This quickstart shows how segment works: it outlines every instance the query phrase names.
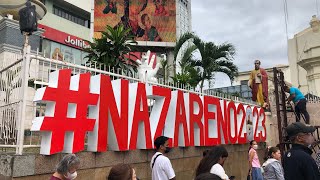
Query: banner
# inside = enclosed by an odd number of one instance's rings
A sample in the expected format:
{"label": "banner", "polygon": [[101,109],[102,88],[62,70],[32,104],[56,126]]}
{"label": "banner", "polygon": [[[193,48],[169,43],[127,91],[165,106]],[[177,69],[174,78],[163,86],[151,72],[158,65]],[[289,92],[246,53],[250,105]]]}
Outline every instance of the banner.
{"label": "banner", "polygon": [[[249,141],[247,133],[247,124],[252,124],[252,138],[258,142],[266,141],[266,117],[263,109],[258,107],[251,107],[247,105],[224,100],[210,96],[201,96],[197,94],[174,90],[158,86],[153,86],[139,82],[133,83],[123,79],[113,80],[107,75],[97,75],[93,76],[89,73],[72,76],[70,69],[56,71],[50,74],[48,87],[38,89],[35,96],[34,101],[46,104],[45,116],[36,118],[33,122],[31,131],[41,131],[41,154],[49,155],[61,152],[74,153],[84,150],[85,139],[87,138],[87,151],[102,152],[109,150],[118,151],[125,151],[137,149],[154,149],[153,143],[154,139],[162,135],[169,137],[171,141],[171,147],[205,146],[212,146],[222,144],[244,144]],[[154,102],[150,103],[151,98]]]}
{"label": "banner", "polygon": [[131,28],[131,33],[135,36],[137,41],[145,41],[168,42],[176,42],[176,4],[175,0],[95,0],[94,21],[94,37],[97,38],[101,37],[100,31],[105,31],[106,26],[109,25],[113,27],[119,26],[121,24],[127,28]]}

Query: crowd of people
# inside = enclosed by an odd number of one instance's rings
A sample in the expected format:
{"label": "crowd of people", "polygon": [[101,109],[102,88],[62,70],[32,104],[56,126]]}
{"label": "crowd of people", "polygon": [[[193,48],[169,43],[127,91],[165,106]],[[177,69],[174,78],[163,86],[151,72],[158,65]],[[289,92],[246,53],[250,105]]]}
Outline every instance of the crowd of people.
{"label": "crowd of people", "polygon": [[[287,133],[290,139],[293,144],[291,148],[282,159],[281,153],[278,147],[268,147],[265,160],[266,160],[261,166],[257,150],[258,149],[258,145],[256,141],[251,141],[248,153],[249,170],[247,180],[320,180],[320,175],[319,168],[311,155],[312,151],[310,148],[314,141],[312,134],[315,130],[315,128],[300,122],[294,122],[286,128]],[[228,152],[225,147],[220,145],[221,146],[215,146],[210,149],[203,152],[203,157],[195,171],[195,175],[190,179],[199,180],[234,180],[237,178],[233,176],[229,177],[223,166],[228,157]],[[150,163],[150,169],[152,177],[152,180],[175,180],[176,178],[175,172],[169,158],[165,155],[170,152],[169,142],[169,138],[164,136],[160,136],[153,141],[157,152],[153,156]],[[75,154],[69,154],[64,156],[57,166],[56,171],[52,176],[50,180],[74,180],[77,176],[77,170],[80,165],[80,160]],[[134,168],[127,164],[119,164],[112,167],[106,180],[136,180],[138,179]]]}

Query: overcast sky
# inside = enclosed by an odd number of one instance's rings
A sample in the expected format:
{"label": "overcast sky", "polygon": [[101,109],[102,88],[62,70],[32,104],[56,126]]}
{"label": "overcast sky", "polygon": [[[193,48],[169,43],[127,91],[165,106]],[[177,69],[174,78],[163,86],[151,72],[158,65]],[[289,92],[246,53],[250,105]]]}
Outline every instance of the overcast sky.
{"label": "overcast sky", "polygon": [[[252,70],[254,58],[262,60],[262,67],[267,68],[272,67],[278,64],[288,64],[287,51],[287,40],[284,13],[284,5],[283,0],[192,0],[192,30],[204,40],[214,42],[218,44],[225,42],[232,43],[236,49],[235,64],[238,65],[240,71]],[[309,22],[312,16],[317,14],[316,0],[287,0],[288,14],[288,34],[290,39],[295,34],[309,27]],[[216,80],[215,87],[229,86],[230,84],[223,75],[218,74]]]}

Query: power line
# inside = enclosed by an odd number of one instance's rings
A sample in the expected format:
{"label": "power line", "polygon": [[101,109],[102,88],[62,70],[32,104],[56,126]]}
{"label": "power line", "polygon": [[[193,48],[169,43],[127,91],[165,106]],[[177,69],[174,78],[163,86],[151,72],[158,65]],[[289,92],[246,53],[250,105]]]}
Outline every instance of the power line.
{"label": "power line", "polygon": [[316,1],[316,5],[317,17],[319,17],[319,13],[318,0],[314,0]]}
{"label": "power line", "polygon": [[286,34],[287,42],[289,38],[288,35],[288,19],[289,21],[288,16],[288,11],[287,4],[287,0],[283,0],[284,16],[285,22]]}

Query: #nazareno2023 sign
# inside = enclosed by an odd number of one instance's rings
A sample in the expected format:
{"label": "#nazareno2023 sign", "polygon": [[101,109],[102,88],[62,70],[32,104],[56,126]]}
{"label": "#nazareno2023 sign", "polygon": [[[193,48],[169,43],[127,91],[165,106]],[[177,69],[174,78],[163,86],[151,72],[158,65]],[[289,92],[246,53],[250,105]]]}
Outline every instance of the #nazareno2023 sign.
{"label": "#nazareno2023 sign", "polygon": [[[153,140],[157,137],[163,135],[171,138],[170,145],[174,147],[203,146],[210,146],[222,144],[243,144],[247,142],[247,112],[252,112],[252,127],[253,139],[259,142],[266,140],[265,114],[262,108],[224,100],[210,96],[201,96],[197,94],[174,90],[163,87],[141,83],[130,83],[125,79],[112,80],[106,75],[98,75],[92,76],[88,73],[71,76],[71,70],[67,69],[53,72],[50,74],[48,87],[38,89],[35,96],[34,101],[46,103],[45,117],[36,117],[32,125],[32,131],[40,131],[42,136],[40,154],[49,155],[61,152],[74,153],[84,150],[85,141],[87,138],[87,151],[102,152],[109,150],[116,151],[124,151],[138,149],[153,149]],[[150,99],[154,99],[152,110],[149,112]]]}

